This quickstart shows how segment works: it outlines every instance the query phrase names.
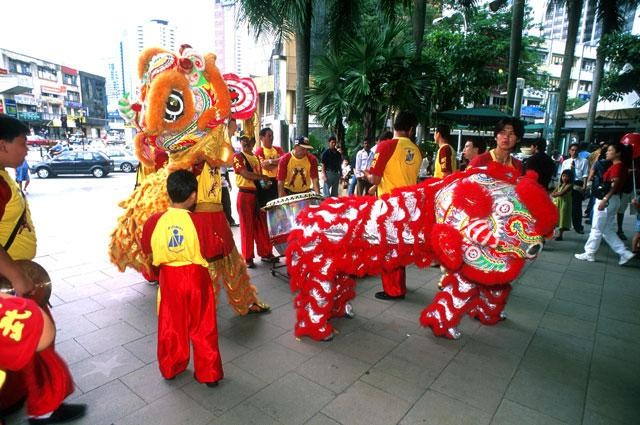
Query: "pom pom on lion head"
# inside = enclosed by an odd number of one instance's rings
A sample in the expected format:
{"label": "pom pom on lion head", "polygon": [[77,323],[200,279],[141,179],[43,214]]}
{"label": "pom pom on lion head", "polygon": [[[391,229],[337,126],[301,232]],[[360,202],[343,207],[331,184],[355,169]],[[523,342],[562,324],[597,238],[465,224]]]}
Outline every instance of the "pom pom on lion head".
{"label": "pom pom on lion head", "polygon": [[205,144],[208,152],[200,153],[209,159],[214,158],[221,163],[229,162],[233,152],[221,124],[231,116],[231,100],[229,90],[219,70],[215,64],[216,57],[212,52],[201,56],[187,45],[182,45],[178,54],[159,48],[150,48],[143,51],[138,59],[138,75],[141,80],[140,102],[144,105],[139,122],[141,132],[135,137],[136,150],[141,161],[148,166],[153,166],[153,151],[158,148],[168,151],[173,159],[177,159],[187,151],[195,147],[204,149]]}

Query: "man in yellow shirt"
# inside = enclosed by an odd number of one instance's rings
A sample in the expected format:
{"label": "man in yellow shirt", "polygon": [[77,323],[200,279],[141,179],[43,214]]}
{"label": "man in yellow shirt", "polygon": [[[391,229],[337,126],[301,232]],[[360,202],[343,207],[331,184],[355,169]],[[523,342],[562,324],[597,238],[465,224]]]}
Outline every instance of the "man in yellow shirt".
{"label": "man in yellow shirt", "polygon": [[272,200],[278,197],[277,179],[278,165],[280,158],[285,154],[280,146],[273,146],[273,131],[269,128],[264,128],[260,130],[259,135],[261,146],[256,149],[255,154],[260,160],[260,167],[261,165],[263,175],[267,177],[271,183],[268,188],[264,189],[269,193],[267,200]]}
{"label": "man in yellow shirt", "polygon": [[439,125],[436,129],[434,135],[434,139],[437,143],[438,147],[434,164],[434,177],[441,178],[448,176],[457,170],[457,166],[456,153],[452,146],[448,142],[450,135],[450,128],[446,125]]}
{"label": "man in yellow shirt", "polygon": [[297,138],[292,151],[284,155],[279,161],[277,178],[278,182],[278,193],[279,197],[299,193],[309,192],[313,186],[314,192],[319,193],[318,168],[318,162],[315,156],[309,153],[308,150],[314,147],[308,144],[308,140],[302,136]]}
{"label": "man in yellow shirt", "polygon": [[[378,197],[391,193],[393,189],[416,184],[422,160],[420,150],[410,138],[414,135],[417,124],[417,118],[412,112],[399,112],[394,122],[394,138],[380,142],[377,146],[375,155],[370,169],[364,173],[370,183],[377,186],[377,193]],[[383,291],[375,293],[375,297],[383,300],[404,299],[406,294],[406,276],[405,267],[387,272],[381,274]]]}
{"label": "man in yellow shirt", "polygon": [[[28,127],[18,120],[7,115],[0,114],[0,274],[9,280],[18,295],[27,295],[34,289],[34,284],[23,273],[15,260],[33,260],[36,252],[36,236],[27,201],[22,195],[16,183],[7,173],[6,167],[15,168],[22,164],[27,154],[26,136],[29,132]],[[53,424],[84,416],[86,409],[85,404],[67,404],[62,401],[74,391],[71,375],[65,362],[56,352],[52,345],[34,355],[24,366],[12,384],[7,383],[0,392],[0,401],[11,399],[26,389],[27,412],[30,424]]]}

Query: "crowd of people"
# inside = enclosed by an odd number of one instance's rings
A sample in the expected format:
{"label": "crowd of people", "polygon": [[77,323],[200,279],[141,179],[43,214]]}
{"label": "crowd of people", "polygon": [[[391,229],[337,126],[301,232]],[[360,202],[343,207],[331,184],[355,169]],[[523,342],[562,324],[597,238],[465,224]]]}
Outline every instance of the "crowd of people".
{"label": "crowd of people", "polygon": [[[223,280],[233,307],[238,314],[269,312],[269,306],[259,300],[245,268],[255,268],[255,253],[266,263],[278,263],[268,231],[264,206],[275,199],[314,191],[328,197],[339,196],[341,186],[347,195],[386,195],[396,188],[415,184],[424,173],[425,158],[413,140],[418,121],[412,112],[399,112],[394,120],[393,133],[382,134],[374,149],[371,140],[364,140],[351,163],[341,150],[336,137],[330,137],[319,161],[311,152],[314,148],[304,136],[296,138],[289,153],[273,145],[273,131],[268,128],[260,129],[258,148],[254,138],[240,136],[241,151],[233,157],[242,258],[237,253],[229,228],[236,225],[231,212],[230,180],[226,169],[205,163],[169,174],[166,185],[171,204],[168,209],[152,216],[144,226],[141,249],[153,259],[161,291],[158,313],[158,361],[162,376],[170,380],[187,368],[192,343],[196,381],[214,388],[223,375],[218,343],[215,302],[218,276]],[[637,208],[640,198],[631,199],[630,157],[621,143],[602,143],[590,154],[575,143],[570,145],[567,159],[547,155],[545,140],[524,141],[524,124],[518,118],[506,118],[498,122],[494,130],[494,145],[488,149],[482,141],[468,140],[465,144],[460,165],[450,140],[450,127],[439,125],[433,133],[437,148],[432,164],[434,177],[443,178],[465,168],[486,166],[493,162],[511,168],[516,176],[533,169],[537,174],[539,183],[549,191],[560,212],[556,241],[562,241],[565,231],[585,232],[583,222],[592,225],[583,252],[575,255],[578,260],[593,261],[603,238],[619,256],[619,265],[626,264],[640,249],[640,219],[630,250],[625,246],[621,223],[627,206],[631,201]],[[0,299],[0,318],[18,323],[15,315],[8,319],[8,307],[26,314],[19,324],[24,337],[7,341],[6,336],[16,335],[17,324],[2,335],[0,346],[0,385],[6,376],[20,382],[26,395],[30,424],[57,423],[84,415],[85,405],[64,403],[64,399],[73,391],[71,376],[65,363],[56,353],[53,344],[52,317],[46,306],[42,308],[14,297],[2,295]],[[36,238],[25,196],[28,180],[19,171],[15,182],[6,172],[7,167],[21,169],[27,152],[26,139],[28,128],[16,119],[0,114],[0,258],[1,274],[11,282],[17,295],[28,295],[34,287],[16,264],[16,260],[32,260],[35,255]],[[374,295],[381,300],[404,299],[406,292],[406,275],[403,267],[382,274],[382,290]],[[518,145],[528,145],[532,154],[522,162],[513,155]],[[234,119],[228,122],[228,136],[232,136],[237,128]],[[44,380],[30,379],[46,370]]]}

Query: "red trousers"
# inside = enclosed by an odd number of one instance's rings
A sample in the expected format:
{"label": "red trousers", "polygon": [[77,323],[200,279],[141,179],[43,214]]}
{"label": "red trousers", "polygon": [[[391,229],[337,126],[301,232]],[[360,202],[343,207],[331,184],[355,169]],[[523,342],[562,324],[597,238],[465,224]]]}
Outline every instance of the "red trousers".
{"label": "red trousers", "polygon": [[[74,391],[72,376],[65,362],[55,351],[53,344],[42,351],[35,353],[30,362],[26,364],[24,368],[16,372],[8,372],[7,381],[0,391],[0,409],[7,408],[26,398],[27,415],[32,416],[40,416],[56,410],[64,400],[68,396]],[[45,306],[44,311],[51,316],[50,312]]]}
{"label": "red trousers", "polygon": [[215,301],[212,284],[207,268],[194,264],[182,266],[161,266],[159,280],[161,295],[158,322],[158,344],[157,353],[161,375],[168,380],[187,369],[190,356],[190,342],[193,346],[195,377],[198,382],[215,382],[223,378],[222,364],[218,344]]}
{"label": "red trousers", "polygon": [[244,192],[240,191],[237,197],[237,210],[239,215],[239,219],[241,240],[241,252],[246,261],[253,261],[254,253],[254,241],[257,248],[257,252],[260,257],[269,257],[273,255],[273,247],[269,239],[266,217],[266,213],[262,210],[258,210],[256,205],[257,199],[255,193]]}
{"label": "red trousers", "polygon": [[392,296],[401,296],[406,295],[406,276],[405,267],[401,267],[397,269],[390,272],[382,272],[381,277],[383,290],[387,295]]}

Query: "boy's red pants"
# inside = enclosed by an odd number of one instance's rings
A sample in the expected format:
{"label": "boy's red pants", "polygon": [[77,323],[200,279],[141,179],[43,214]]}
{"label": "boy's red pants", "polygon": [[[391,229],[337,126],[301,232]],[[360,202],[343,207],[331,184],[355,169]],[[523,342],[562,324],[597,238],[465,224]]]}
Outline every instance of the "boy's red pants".
{"label": "boy's red pants", "polygon": [[161,295],[158,322],[158,343],[157,352],[160,370],[164,378],[172,378],[187,368],[190,356],[190,341],[193,345],[195,376],[198,382],[215,382],[223,378],[222,364],[218,346],[218,339],[215,302],[212,284],[207,268],[200,265],[191,264],[182,266],[161,266],[159,280]]}

